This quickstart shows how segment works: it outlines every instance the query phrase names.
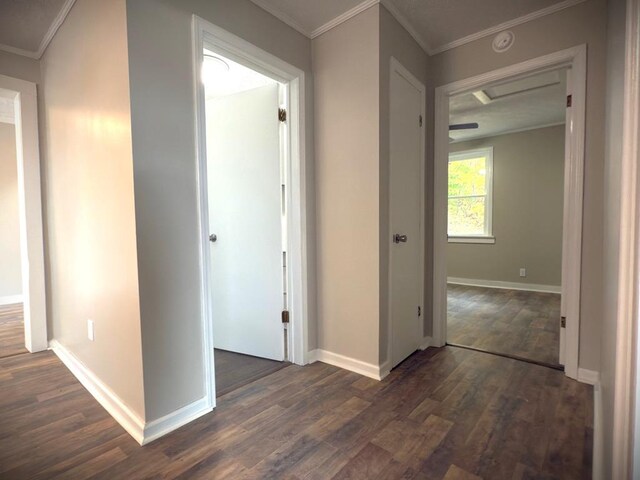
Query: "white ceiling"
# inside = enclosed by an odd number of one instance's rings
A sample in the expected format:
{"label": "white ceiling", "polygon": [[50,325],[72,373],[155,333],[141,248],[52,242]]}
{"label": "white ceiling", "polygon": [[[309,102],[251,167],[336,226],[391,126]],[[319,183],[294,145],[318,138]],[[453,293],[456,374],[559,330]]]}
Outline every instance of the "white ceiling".
{"label": "white ceiling", "polygon": [[33,58],[39,58],[71,8],[75,0],[0,0],[0,50],[8,51]]}
{"label": "white ceiling", "polygon": [[411,34],[428,53],[433,54],[497,32],[585,1],[579,0],[384,0],[251,0],[256,4],[279,18],[310,38],[317,36],[375,4],[382,3]]}
{"label": "white ceiling", "polygon": [[203,54],[205,55],[202,75],[202,79],[205,86],[205,95],[207,99],[222,97],[276,83],[276,81],[251,69],[215,53],[205,49]]}
{"label": "white ceiling", "polygon": [[486,104],[482,103],[472,92],[453,96],[450,100],[450,124],[479,123],[479,129],[450,131],[448,136],[455,141],[486,137],[512,132],[526,130],[564,123],[566,107],[566,70],[561,70],[537,75],[483,89]]}

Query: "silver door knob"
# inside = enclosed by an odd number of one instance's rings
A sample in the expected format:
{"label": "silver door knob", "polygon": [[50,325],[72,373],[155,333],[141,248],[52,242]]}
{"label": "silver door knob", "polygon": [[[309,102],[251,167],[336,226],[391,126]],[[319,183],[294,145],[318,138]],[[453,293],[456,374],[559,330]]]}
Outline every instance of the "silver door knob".
{"label": "silver door knob", "polygon": [[393,238],[393,242],[396,243],[406,243],[407,241],[407,235],[394,234]]}
{"label": "silver door knob", "polygon": [[212,242],[212,243],[217,241],[217,235],[215,234],[210,234],[209,237],[210,242]]}

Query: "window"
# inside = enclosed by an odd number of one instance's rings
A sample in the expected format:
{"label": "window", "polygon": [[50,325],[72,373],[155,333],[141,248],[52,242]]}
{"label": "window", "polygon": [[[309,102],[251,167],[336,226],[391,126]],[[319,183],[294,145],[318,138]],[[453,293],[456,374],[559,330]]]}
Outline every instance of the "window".
{"label": "window", "polygon": [[448,174],[448,233],[450,242],[463,243],[496,243],[492,233],[492,181],[493,147],[482,149],[451,153],[449,157]]}

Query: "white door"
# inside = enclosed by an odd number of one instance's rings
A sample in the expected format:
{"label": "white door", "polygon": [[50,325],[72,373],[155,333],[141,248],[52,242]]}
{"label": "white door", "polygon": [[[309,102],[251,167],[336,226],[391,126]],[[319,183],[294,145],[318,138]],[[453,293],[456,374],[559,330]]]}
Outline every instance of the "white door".
{"label": "white door", "polygon": [[422,317],[418,314],[421,306],[423,246],[421,226],[423,171],[423,133],[422,120],[424,87],[398,64],[393,61],[391,70],[390,87],[390,224],[391,228],[390,263],[391,367],[395,366],[418,349],[422,340]]}
{"label": "white door", "polygon": [[284,360],[284,334],[281,318],[283,302],[282,225],[280,158],[280,124],[278,120],[279,84],[274,84],[206,101],[208,194],[210,233],[216,236],[215,242],[211,241],[211,280],[213,339],[215,348],[277,360]]}

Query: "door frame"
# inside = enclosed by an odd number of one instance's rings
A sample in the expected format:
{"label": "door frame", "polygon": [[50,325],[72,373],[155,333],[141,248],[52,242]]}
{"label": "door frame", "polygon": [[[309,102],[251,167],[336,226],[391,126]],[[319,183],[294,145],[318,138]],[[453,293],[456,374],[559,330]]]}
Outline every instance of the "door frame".
{"label": "door frame", "polygon": [[[640,381],[640,194],[640,139],[640,88],[638,81],[640,70],[640,0],[626,0],[624,92],[624,105],[622,129],[622,149],[620,211],[620,236],[619,243],[616,336],[615,381],[608,380],[608,387],[614,389],[611,472],[603,472],[604,465],[600,461],[594,474],[602,478],[607,477],[625,479],[636,478],[640,469],[638,427],[640,414],[638,392]],[[595,460],[601,460],[600,455]]]}
{"label": "door frame", "polygon": [[573,102],[568,117],[565,153],[564,205],[563,246],[563,260],[566,256],[566,278],[562,278],[563,294],[566,298],[566,326],[563,346],[565,373],[570,378],[577,379],[579,352],[582,237],[584,170],[584,160],[587,48],[585,44],[570,48],[472,77],[440,86],[435,89],[434,200],[433,253],[434,270],[433,289],[433,346],[442,346],[446,345],[447,319],[447,267],[446,263],[447,235],[447,171],[449,148],[448,130],[449,118],[449,97],[492,84],[540,72],[566,67],[570,67],[572,72],[566,89],[571,92]]}
{"label": "door frame", "polygon": [[419,240],[419,250],[420,254],[419,263],[419,299],[422,315],[418,317],[418,323],[417,332],[420,334],[417,347],[422,348],[424,341],[424,320],[425,316],[424,299],[425,253],[425,221],[426,217],[425,212],[426,204],[425,200],[426,146],[425,132],[426,128],[426,86],[394,57],[390,56],[389,93],[389,173],[387,181],[388,197],[388,210],[389,214],[388,231],[389,246],[388,251],[388,277],[387,281],[388,303],[387,315],[388,319],[388,331],[387,360],[386,365],[390,366],[381,376],[385,376],[392,367],[393,357],[393,345],[392,288],[392,255],[393,243],[391,239],[394,233],[391,218],[391,203],[392,199],[391,182],[393,167],[391,156],[391,111],[392,93],[391,84],[394,73],[399,74],[421,93],[421,105],[420,114],[423,120],[421,129],[420,144],[420,200],[421,198],[419,217],[421,219],[419,229],[420,233]]}
{"label": "door frame", "polygon": [[304,365],[308,362],[308,304],[307,300],[308,276],[306,198],[305,78],[305,72],[239,37],[193,14],[192,20],[193,52],[193,76],[195,84],[195,112],[198,202],[202,336],[203,357],[205,361],[204,378],[207,395],[212,406],[216,405],[215,392],[214,351],[209,269],[210,263],[209,223],[207,185],[206,124],[204,87],[200,79],[203,57],[202,52],[205,47],[234,61],[240,63],[288,86],[288,108],[286,125],[288,134],[288,144],[289,160],[285,172],[289,182],[286,195],[288,259],[287,293],[290,321],[287,332],[289,359],[293,364]]}
{"label": "door frame", "polygon": [[14,103],[18,188],[20,240],[22,285],[22,298],[24,313],[25,348],[32,353],[48,349],[43,229],[41,190],[38,126],[37,95],[35,83],[0,75],[0,96],[13,99]]}

